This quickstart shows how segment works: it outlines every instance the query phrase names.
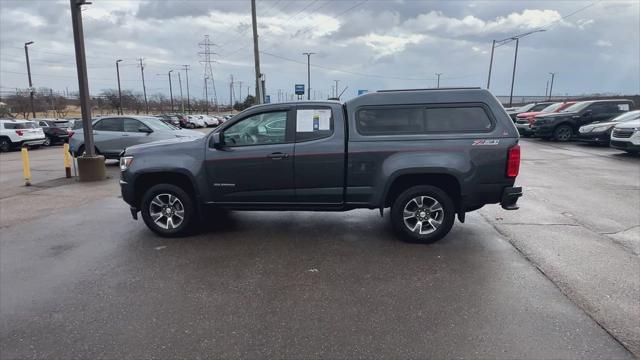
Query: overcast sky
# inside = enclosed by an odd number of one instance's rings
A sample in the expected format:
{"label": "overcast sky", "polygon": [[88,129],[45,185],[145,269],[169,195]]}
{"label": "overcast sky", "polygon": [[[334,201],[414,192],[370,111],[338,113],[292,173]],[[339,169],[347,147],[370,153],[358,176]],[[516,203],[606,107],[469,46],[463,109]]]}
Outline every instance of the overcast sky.
{"label": "overcast sky", "polygon": [[[257,0],[262,72],[266,74],[267,92],[275,99],[279,90],[291,93],[296,83],[306,83],[306,57],[301,54],[308,51],[317,53],[311,57],[312,95],[327,97],[336,79],[341,90],[348,86],[344,97],[354,97],[358,89],[420,88],[436,86],[435,73],[442,73],[441,86],[486,86],[491,41],[542,28],[547,31],[530,35],[520,40],[515,95],[544,95],[549,72],[557,72],[554,94],[580,94],[601,92],[640,94],[640,1],[467,1],[355,0]],[[174,97],[179,93],[177,72],[183,64],[190,65],[189,79],[191,97],[203,97],[204,83],[199,44],[207,34],[215,45],[213,70],[218,99],[223,103],[229,101],[230,75],[242,82],[242,96],[254,82],[250,0],[216,1],[125,0],[117,1],[95,0],[83,12],[90,90],[93,95],[104,89],[117,88],[114,60],[121,59],[122,88],[141,92],[140,70],[135,59],[144,58],[148,94],[169,93],[167,72],[174,68]],[[27,86],[23,44],[31,40],[30,52],[34,86],[77,91],[69,0],[1,0],[0,5],[0,86],[3,93]],[[491,89],[497,95],[509,94],[515,42],[496,49]],[[181,76],[186,97],[186,78],[183,70]],[[237,97],[240,84],[236,81],[235,92]]]}

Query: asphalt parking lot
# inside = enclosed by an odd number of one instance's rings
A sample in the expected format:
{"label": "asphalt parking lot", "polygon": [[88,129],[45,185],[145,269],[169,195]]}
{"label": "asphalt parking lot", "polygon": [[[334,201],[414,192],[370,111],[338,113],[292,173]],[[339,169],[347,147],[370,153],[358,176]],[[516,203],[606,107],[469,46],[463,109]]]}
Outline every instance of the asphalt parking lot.
{"label": "asphalt parking lot", "polygon": [[[119,199],[116,164],[106,166],[111,179],[91,186],[44,176],[26,191],[13,176],[0,178],[3,187],[17,189],[0,194],[0,353],[3,358],[265,358],[581,358],[626,359],[640,352],[640,159],[611,149],[522,139],[524,164],[518,182],[526,191],[519,211],[506,212],[493,205],[468,215],[466,224],[457,223],[448,237],[430,246],[401,243],[392,236],[387,212],[382,220],[376,211],[361,210],[342,213],[284,212],[239,212],[212,215],[211,223],[198,235],[180,239],[164,239],[154,236],[141,221],[132,221],[126,204]],[[34,151],[32,165],[46,167],[54,161],[37,159],[54,156],[59,147]],[[0,154],[0,171],[16,172],[15,153]]]}

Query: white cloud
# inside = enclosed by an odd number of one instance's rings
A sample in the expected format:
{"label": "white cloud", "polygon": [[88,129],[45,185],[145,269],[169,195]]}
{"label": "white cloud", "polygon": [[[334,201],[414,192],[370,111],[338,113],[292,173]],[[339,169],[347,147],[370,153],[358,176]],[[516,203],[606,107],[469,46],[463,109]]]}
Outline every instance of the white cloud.
{"label": "white cloud", "polygon": [[606,40],[603,40],[601,39],[595,42],[596,45],[602,47],[612,47],[613,45],[610,41]]}

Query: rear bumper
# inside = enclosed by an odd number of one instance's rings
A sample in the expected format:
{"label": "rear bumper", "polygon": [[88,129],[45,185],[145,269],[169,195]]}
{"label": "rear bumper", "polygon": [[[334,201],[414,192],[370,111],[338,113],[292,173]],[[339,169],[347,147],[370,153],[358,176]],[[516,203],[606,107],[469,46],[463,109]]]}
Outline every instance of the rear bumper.
{"label": "rear bumper", "polygon": [[520,187],[505,187],[503,191],[500,204],[504,210],[516,210],[520,208],[517,204],[518,199],[523,195],[522,188]]}
{"label": "rear bumper", "polygon": [[45,142],[45,138],[43,137],[44,138],[29,139],[23,140],[19,142],[15,143],[16,144],[20,145],[18,146],[33,145],[41,145]]}

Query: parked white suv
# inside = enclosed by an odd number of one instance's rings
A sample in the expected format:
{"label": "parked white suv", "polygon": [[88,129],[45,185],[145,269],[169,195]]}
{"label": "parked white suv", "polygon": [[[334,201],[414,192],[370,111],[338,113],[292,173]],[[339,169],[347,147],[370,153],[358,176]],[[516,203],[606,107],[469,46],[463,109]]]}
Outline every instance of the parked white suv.
{"label": "parked white suv", "polygon": [[4,152],[9,151],[14,148],[18,148],[22,146],[38,147],[44,143],[46,138],[42,128],[39,128],[35,122],[26,120],[0,119],[0,151]]}
{"label": "parked white suv", "polygon": [[612,129],[610,146],[619,149],[624,150],[630,153],[640,153],[640,119],[638,120],[632,120],[618,124]]}

